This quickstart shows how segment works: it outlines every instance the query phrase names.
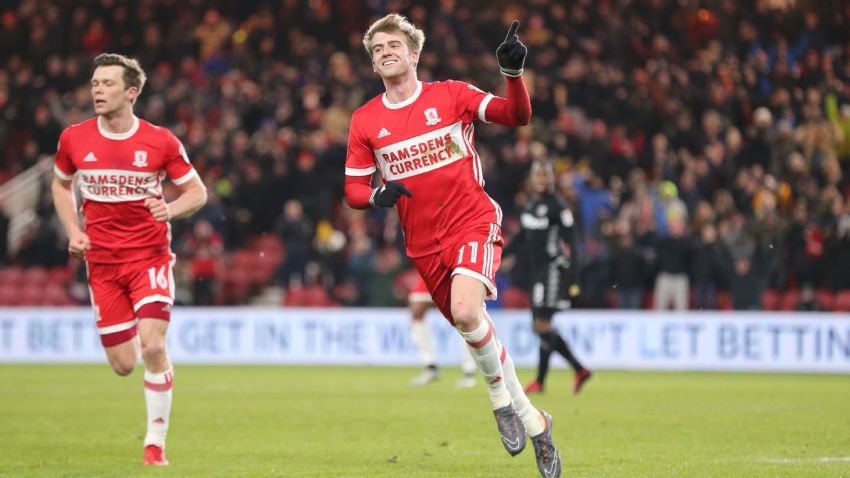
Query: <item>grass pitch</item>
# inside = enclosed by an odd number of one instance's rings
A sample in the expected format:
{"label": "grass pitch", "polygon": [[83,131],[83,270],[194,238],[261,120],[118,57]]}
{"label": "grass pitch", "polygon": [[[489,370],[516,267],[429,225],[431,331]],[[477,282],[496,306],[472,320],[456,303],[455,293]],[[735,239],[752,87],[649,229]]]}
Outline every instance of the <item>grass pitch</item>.
{"label": "grass pitch", "polygon": [[[418,370],[397,368],[241,367],[177,366],[168,456],[172,466],[153,470],[141,466],[144,413],[140,368],[128,378],[118,378],[105,366],[0,366],[0,476],[75,477],[117,476],[202,477],[537,477],[532,445],[513,459],[502,449],[482,384],[471,390],[455,390],[456,370],[445,370],[443,380],[423,389],[410,389],[406,383]],[[549,410],[555,418],[555,436],[563,457],[567,477],[850,477],[850,379],[844,376],[598,372],[579,397],[569,396],[570,372],[553,370],[546,395],[532,397],[538,407]],[[531,378],[531,370],[519,371],[523,382]]]}

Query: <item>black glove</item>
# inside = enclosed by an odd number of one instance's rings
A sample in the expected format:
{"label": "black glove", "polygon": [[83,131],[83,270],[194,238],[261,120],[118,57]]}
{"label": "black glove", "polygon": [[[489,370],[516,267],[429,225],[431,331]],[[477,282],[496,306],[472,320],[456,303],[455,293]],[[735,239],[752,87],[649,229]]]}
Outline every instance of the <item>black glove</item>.
{"label": "black glove", "polygon": [[412,194],[402,183],[391,181],[374,190],[370,202],[373,205],[379,207],[393,207],[402,195],[412,198]]}
{"label": "black glove", "polygon": [[503,43],[498,48],[496,51],[498,62],[502,74],[509,77],[517,77],[522,74],[525,60],[527,53],[527,47],[521,42],[516,34],[519,24],[519,20],[514,20]]}

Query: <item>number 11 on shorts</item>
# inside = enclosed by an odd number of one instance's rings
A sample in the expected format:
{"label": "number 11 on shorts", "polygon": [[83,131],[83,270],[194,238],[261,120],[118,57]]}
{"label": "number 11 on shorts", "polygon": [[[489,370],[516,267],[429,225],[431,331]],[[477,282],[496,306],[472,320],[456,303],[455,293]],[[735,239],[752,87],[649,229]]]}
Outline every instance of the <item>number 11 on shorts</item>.
{"label": "number 11 on shorts", "polygon": [[458,264],[461,264],[463,261],[464,252],[467,245],[469,246],[470,254],[470,262],[474,264],[477,262],[478,246],[478,242],[472,241],[465,245],[461,246],[459,250],[458,260]]}
{"label": "number 11 on shorts", "polygon": [[166,273],[166,269],[167,265],[163,265],[157,271],[157,267],[151,267],[148,271],[151,289],[164,288],[168,288],[168,279]]}

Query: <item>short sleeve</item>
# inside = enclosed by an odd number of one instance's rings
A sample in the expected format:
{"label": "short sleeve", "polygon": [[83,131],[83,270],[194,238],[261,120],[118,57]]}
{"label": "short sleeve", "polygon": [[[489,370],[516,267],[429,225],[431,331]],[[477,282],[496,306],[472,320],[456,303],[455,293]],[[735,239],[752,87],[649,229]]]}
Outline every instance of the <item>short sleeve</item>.
{"label": "short sleeve", "polygon": [[553,215],[552,219],[559,221],[561,225],[567,228],[574,227],[575,221],[572,211],[566,202],[559,197],[554,197],[553,206],[550,211],[550,215]]}
{"label": "short sleeve", "polygon": [[72,161],[69,133],[67,129],[61,134],[58,142],[54,165],[54,173],[60,178],[67,181],[72,179],[77,169]]}
{"label": "short sleeve", "polygon": [[494,95],[483,91],[472,84],[461,81],[449,81],[449,86],[454,90],[457,103],[462,109],[462,112],[466,112],[471,113],[473,118],[478,119],[484,122],[488,122],[485,114],[487,106],[492,99]]}
{"label": "short sleeve", "polygon": [[361,132],[358,126],[357,115],[352,116],[350,124],[345,169],[346,176],[371,176],[376,170],[373,153],[367,138]]}
{"label": "short sleeve", "polygon": [[180,185],[189,181],[196,173],[188,158],[185,148],[178,138],[166,129],[165,165],[164,169],[167,175],[175,185]]}

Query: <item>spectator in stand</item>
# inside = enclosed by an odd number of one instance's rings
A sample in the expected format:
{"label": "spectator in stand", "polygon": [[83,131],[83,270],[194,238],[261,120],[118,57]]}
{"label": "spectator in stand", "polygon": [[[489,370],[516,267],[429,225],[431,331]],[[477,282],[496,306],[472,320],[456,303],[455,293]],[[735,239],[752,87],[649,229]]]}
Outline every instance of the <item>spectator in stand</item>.
{"label": "spectator in stand", "polygon": [[722,246],[718,243],[716,227],[711,222],[702,226],[699,239],[694,250],[692,268],[694,297],[695,301],[694,305],[697,310],[710,309],[715,309],[717,305],[716,297],[719,280],[723,275],[726,260]]}
{"label": "spectator in stand", "polygon": [[800,290],[800,300],[795,309],[796,311],[815,312],[823,311],[824,309],[817,299],[815,290],[811,284],[805,284]]}
{"label": "spectator in stand", "polygon": [[286,252],[286,257],[281,265],[279,273],[279,282],[285,286],[294,283],[300,285],[305,284],[305,271],[307,264],[312,258],[312,247],[314,228],[312,221],[304,216],[304,210],[300,201],[292,199],[286,202],[283,209],[283,214],[275,228],[278,236],[282,239]]}
{"label": "spectator in stand", "polygon": [[655,292],[654,302],[656,310],[667,310],[672,303],[673,310],[680,311],[687,310],[690,290],[689,279],[689,270],[692,258],[693,247],[690,238],[687,234],[687,225],[683,217],[674,216],[667,219],[669,236],[658,238],[656,248],[656,253],[658,260],[658,273],[655,283]]}
{"label": "spectator in stand", "polygon": [[633,236],[628,226],[624,226],[617,237],[618,244],[612,249],[610,269],[611,275],[610,282],[615,291],[616,303],[617,308],[624,309],[640,309],[645,271],[645,259],[641,250],[635,245]]}
{"label": "spectator in stand", "polygon": [[[654,236],[666,236],[666,216],[657,210],[657,220],[647,219],[647,201],[663,211],[656,191],[665,180],[677,186],[696,234],[708,222],[713,223],[724,248],[736,214],[743,218],[756,249],[765,251],[763,274],[773,289],[784,290],[810,280],[817,287],[848,288],[833,205],[838,196],[845,205],[850,195],[850,15],[841,0],[798,2],[701,2],[701,16],[690,2],[611,2],[603,9],[588,1],[540,0],[513,4],[517,15],[534,25],[527,43],[536,52],[527,59],[535,113],[531,125],[515,131],[494,127],[475,132],[488,193],[504,207],[505,225],[517,219],[513,200],[539,143],[550,145],[560,189],[575,202],[584,233],[583,288],[587,305],[605,305],[590,287],[609,288],[617,234],[604,235],[600,225],[607,220],[628,221],[634,245],[652,257]],[[181,137],[200,175],[221,200],[210,220],[223,237],[226,252],[243,247],[250,236],[273,232],[286,200],[301,200],[305,218],[316,224],[325,221],[351,238],[352,220],[364,222],[363,237],[346,242],[339,255],[352,268],[366,251],[384,247],[388,218],[377,211],[353,220],[341,203],[341,187],[329,185],[327,178],[342,178],[347,121],[353,109],[379,92],[359,44],[349,40],[384,10],[377,2],[217,2],[214,9],[191,2],[92,0],[85,4],[47,0],[0,3],[0,182],[56,149],[47,130],[79,122],[92,115],[85,85],[92,52],[114,49],[143,58],[153,69],[137,109],[141,117],[171,129]],[[411,0],[403,10],[434,40],[433,49],[422,53],[418,67],[422,80],[461,79],[496,92],[501,85],[487,74],[495,65],[490,47],[480,40],[501,24],[491,15],[473,15],[491,7],[487,1],[435,2]],[[321,261],[323,285],[331,292],[360,273],[350,269],[329,273]],[[268,198],[256,205],[250,196]],[[656,278],[648,267],[646,283]]]}
{"label": "spectator in stand", "polygon": [[761,297],[763,289],[760,259],[755,259],[745,256],[741,256],[734,259],[731,277],[729,282],[731,291],[733,308],[737,310],[759,310],[761,307]]}
{"label": "spectator in stand", "polygon": [[190,259],[189,275],[192,282],[193,305],[206,306],[215,305],[216,283],[216,274],[220,265],[223,248],[223,241],[221,237],[215,230],[210,222],[204,219],[200,219],[195,222],[192,231],[182,240],[182,254]]}

